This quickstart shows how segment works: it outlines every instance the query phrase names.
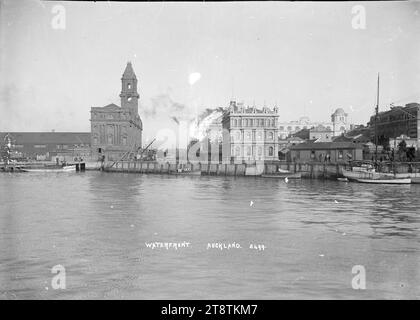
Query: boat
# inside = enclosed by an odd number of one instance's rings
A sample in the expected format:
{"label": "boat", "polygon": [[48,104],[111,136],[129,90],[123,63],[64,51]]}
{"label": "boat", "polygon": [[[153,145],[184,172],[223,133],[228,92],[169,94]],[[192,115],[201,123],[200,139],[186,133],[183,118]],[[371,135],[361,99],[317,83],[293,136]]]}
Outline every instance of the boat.
{"label": "boat", "polygon": [[375,111],[374,133],[375,143],[375,160],[373,163],[369,161],[354,161],[350,163],[351,168],[350,170],[346,169],[342,169],[342,175],[350,180],[359,182],[363,183],[386,184],[408,184],[412,183],[411,178],[409,177],[398,177],[396,173],[382,172],[377,172],[375,168],[377,167],[377,149],[378,145],[377,134],[377,119],[379,112],[379,74],[378,72],[377,85],[377,95]]}
{"label": "boat", "polygon": [[294,179],[301,179],[301,174],[302,173],[298,172],[295,173],[288,170],[280,169],[279,167],[278,172],[271,174],[262,174],[261,176],[265,178],[278,178],[285,179],[283,178]]}
{"label": "boat", "polygon": [[380,178],[376,179],[354,179],[358,182],[363,183],[384,184],[411,184],[411,178],[389,178],[391,179],[383,178]]}
{"label": "boat", "polygon": [[340,178],[340,177],[336,179],[339,181],[344,182],[348,182],[349,181],[348,178]]}
{"label": "boat", "polygon": [[76,170],[76,165],[65,165],[67,166],[59,167],[55,167],[57,166],[51,167],[47,166],[38,168],[22,168],[22,171],[27,172],[75,172]]}

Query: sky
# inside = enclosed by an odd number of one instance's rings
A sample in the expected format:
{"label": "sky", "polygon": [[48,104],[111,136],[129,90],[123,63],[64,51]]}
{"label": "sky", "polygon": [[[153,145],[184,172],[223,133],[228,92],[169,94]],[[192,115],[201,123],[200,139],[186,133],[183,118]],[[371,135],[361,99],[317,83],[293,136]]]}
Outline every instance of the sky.
{"label": "sky", "polygon": [[[0,0],[0,131],[90,131],[90,108],[115,103],[119,106],[120,80],[127,61],[131,61],[137,76],[140,99],[139,113],[143,122],[145,140],[151,139],[161,128],[175,125],[170,116],[177,116],[181,106],[184,117],[194,117],[206,108],[226,107],[231,99],[250,105],[273,107],[276,103],[280,111],[280,121],[296,120],[305,115],[314,121],[329,121],[331,113],[339,106],[345,110],[353,123],[366,124],[375,107],[377,73],[380,72],[380,110],[388,110],[390,102],[399,105],[420,101],[420,2],[263,2],[186,3],[54,2]],[[365,11],[365,28],[353,28],[356,14],[352,9],[356,5],[362,5]],[[53,28],[57,13],[54,8],[58,4],[65,9],[65,29]],[[195,74],[195,83],[191,82],[190,74]]]}

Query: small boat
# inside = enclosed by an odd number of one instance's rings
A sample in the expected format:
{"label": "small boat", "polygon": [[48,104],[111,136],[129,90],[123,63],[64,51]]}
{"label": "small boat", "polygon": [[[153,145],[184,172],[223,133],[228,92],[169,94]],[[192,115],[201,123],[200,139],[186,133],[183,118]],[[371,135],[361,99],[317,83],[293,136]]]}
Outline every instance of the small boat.
{"label": "small boat", "polygon": [[339,181],[344,182],[348,182],[349,181],[348,178],[344,177],[345,178],[340,178],[340,177],[336,179]]}
{"label": "small boat", "polygon": [[354,179],[358,182],[362,183],[385,184],[411,184],[411,178],[388,178],[368,179],[356,179],[358,178]]}
{"label": "small boat", "polygon": [[201,170],[191,170],[191,169],[187,167],[179,168],[174,172],[170,172],[173,174],[178,175],[201,175]]}
{"label": "small boat", "polygon": [[31,168],[22,168],[22,171],[27,172],[75,172],[76,170],[76,165],[66,165],[68,166],[58,167],[49,167]]}

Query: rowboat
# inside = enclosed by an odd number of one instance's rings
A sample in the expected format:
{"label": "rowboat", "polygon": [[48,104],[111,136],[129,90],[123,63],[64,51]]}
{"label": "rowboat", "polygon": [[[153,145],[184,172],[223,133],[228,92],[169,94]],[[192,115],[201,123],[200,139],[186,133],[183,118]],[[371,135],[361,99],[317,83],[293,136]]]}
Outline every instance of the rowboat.
{"label": "rowboat", "polygon": [[376,179],[355,179],[356,181],[361,183],[386,184],[411,184],[411,178],[393,178],[395,179],[389,178],[380,178]]}

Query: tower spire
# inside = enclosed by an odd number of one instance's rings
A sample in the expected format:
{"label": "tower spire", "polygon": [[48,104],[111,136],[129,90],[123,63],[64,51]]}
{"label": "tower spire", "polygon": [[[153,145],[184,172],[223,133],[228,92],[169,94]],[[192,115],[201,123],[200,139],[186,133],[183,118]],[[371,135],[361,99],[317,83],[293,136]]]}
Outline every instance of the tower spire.
{"label": "tower spire", "polygon": [[138,103],[139,95],[137,91],[137,78],[134,72],[131,62],[129,61],[126,66],[121,79],[121,91],[120,95],[121,101],[121,107],[129,109],[136,115],[138,115]]}

